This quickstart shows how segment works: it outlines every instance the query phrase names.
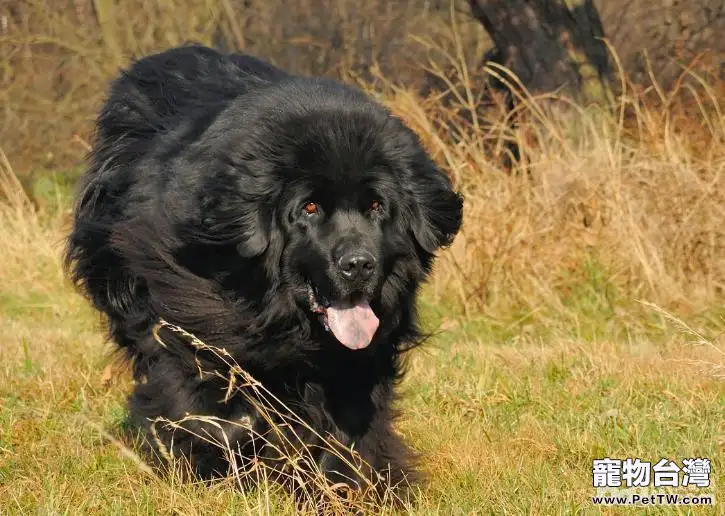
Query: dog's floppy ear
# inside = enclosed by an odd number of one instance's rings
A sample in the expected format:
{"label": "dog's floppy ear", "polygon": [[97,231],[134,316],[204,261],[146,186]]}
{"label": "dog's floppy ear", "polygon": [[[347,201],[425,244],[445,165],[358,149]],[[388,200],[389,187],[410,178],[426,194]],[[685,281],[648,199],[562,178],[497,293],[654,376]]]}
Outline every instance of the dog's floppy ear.
{"label": "dog's floppy ear", "polygon": [[423,249],[430,253],[434,253],[437,249],[451,244],[459,230],[462,222],[463,198],[459,193],[454,190],[450,180],[433,162],[421,148],[416,154],[412,164],[413,174],[409,187],[413,198],[414,210],[414,216],[412,222],[412,231],[416,240]]}
{"label": "dog's floppy ear", "polygon": [[242,257],[251,258],[258,256],[264,253],[269,245],[270,226],[272,217],[260,203],[247,199],[240,198],[236,192],[221,196],[218,190],[215,196],[207,196],[202,203],[202,209],[201,230],[194,234],[195,240],[208,243],[235,243],[237,251]]}

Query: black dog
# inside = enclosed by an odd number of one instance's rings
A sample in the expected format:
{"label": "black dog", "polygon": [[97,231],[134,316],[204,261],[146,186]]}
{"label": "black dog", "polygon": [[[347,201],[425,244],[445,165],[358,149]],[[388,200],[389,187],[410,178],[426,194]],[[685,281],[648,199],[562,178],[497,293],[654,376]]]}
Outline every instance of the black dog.
{"label": "black dog", "polygon": [[[176,421],[191,413],[230,422],[247,420],[248,426],[222,422],[216,425],[189,417],[175,430],[162,425],[148,441],[186,458],[197,475],[207,478],[228,474],[232,458],[213,442],[225,432],[235,457],[244,468],[260,460],[275,468],[282,443],[294,441],[312,455],[311,463],[332,482],[361,483],[360,472],[374,472],[394,486],[414,476],[411,453],[392,429],[393,386],[401,374],[401,353],[421,339],[416,323],[415,291],[430,271],[435,251],[451,242],[461,225],[463,201],[408,127],[363,93],[333,80],[292,76],[248,55],[225,55],[205,47],[185,46],[138,60],[114,82],[99,118],[89,168],[82,181],[66,257],[73,279],[108,320],[110,335],[132,361],[137,384],[130,400],[131,417],[148,432],[155,417]],[[276,433],[248,397],[228,393],[235,362],[307,423],[287,425]],[[347,456],[322,448],[321,438],[330,436],[356,451],[373,471],[348,465]],[[194,335],[208,347],[200,350],[191,337],[169,331],[170,324]]]}

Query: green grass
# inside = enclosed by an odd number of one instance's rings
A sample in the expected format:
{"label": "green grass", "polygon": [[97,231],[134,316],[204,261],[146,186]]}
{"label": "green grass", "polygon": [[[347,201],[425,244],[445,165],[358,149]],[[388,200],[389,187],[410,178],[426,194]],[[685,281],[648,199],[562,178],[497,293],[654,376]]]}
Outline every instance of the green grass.
{"label": "green grass", "polygon": [[[722,454],[725,443],[725,382],[714,373],[724,358],[715,347],[687,344],[687,338],[662,322],[650,334],[640,329],[630,338],[621,338],[626,319],[608,326],[609,317],[594,317],[581,308],[580,318],[597,331],[578,334],[565,320],[513,317],[507,323],[479,318],[465,319],[437,302],[428,291],[420,304],[427,327],[440,329],[435,338],[411,356],[409,376],[402,386],[400,431],[422,453],[429,481],[422,489],[416,514],[530,514],[619,512],[592,506],[591,461],[605,456],[656,461],[663,456],[677,461],[694,455],[714,460],[713,487],[709,490],[725,501]],[[147,475],[132,450],[119,446],[113,437],[120,434],[126,414],[124,400],[131,384],[123,372],[113,382],[104,377],[104,368],[110,363],[109,346],[104,343],[97,317],[60,277],[51,250],[43,245],[44,252],[27,248],[25,262],[7,262],[0,291],[0,505],[6,513],[191,514],[292,513],[290,501],[269,487],[244,495],[227,484],[205,487]],[[62,226],[25,227],[36,234],[25,245],[57,240]],[[575,306],[591,304],[591,290],[583,289]],[[687,508],[650,508],[651,513],[688,512]],[[10,255],[21,258],[19,242]],[[704,513],[716,513],[711,509],[694,509]]]}

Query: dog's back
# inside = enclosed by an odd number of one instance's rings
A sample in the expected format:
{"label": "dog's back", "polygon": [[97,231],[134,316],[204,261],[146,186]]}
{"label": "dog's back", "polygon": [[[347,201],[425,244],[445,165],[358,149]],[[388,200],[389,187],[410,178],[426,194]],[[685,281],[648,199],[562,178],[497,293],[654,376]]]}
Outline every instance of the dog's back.
{"label": "dog's back", "polygon": [[[211,117],[231,101],[255,87],[283,79],[286,74],[262,61],[243,54],[225,55],[208,48],[197,46],[185,46],[143,58],[137,61],[111,84],[108,98],[97,121],[97,162],[108,164],[107,159],[124,156],[132,157],[143,154],[143,149],[137,146],[147,144],[158,133],[174,127],[179,119],[195,118],[197,112],[198,116]],[[103,151],[108,148],[108,155]]]}

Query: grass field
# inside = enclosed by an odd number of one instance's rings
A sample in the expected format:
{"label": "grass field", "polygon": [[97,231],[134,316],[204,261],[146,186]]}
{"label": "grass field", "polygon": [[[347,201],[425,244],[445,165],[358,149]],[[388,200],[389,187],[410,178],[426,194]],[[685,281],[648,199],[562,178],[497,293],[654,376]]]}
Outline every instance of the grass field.
{"label": "grass field", "polygon": [[[480,114],[458,34],[441,25],[427,27],[415,19],[407,20],[421,33],[448,36],[439,54],[448,57],[460,80],[448,106],[380,76],[363,84],[413,126],[466,197],[464,226],[453,247],[442,252],[420,303],[424,324],[436,337],[410,355],[409,374],[401,386],[401,432],[422,455],[428,482],[421,487],[413,514],[724,514],[725,492],[725,150],[724,85],[689,72],[670,92],[657,87],[634,88],[623,79],[616,111],[604,114],[574,106],[561,99],[521,99],[515,129],[496,111]],[[130,375],[115,364],[99,318],[64,279],[60,258],[68,225],[70,192],[92,117],[116,65],[132,52],[145,53],[189,38],[208,43],[220,19],[227,32],[237,35],[245,28],[210,12],[208,0],[185,3],[161,2],[145,14],[137,3],[94,2],[96,13],[79,8],[43,14],[45,3],[30,1],[28,24],[0,36],[0,49],[10,49],[0,77],[0,99],[5,117],[0,129],[0,514],[292,514],[291,501],[268,486],[247,494],[235,490],[233,481],[207,487],[152,475],[133,444],[122,440]],[[651,461],[704,457],[713,460],[710,488],[678,488],[676,492],[716,495],[717,507],[602,507],[593,505],[592,461],[606,457]],[[524,159],[506,171],[498,158],[504,139],[518,143]],[[358,51],[343,47],[325,58],[332,69]],[[269,22],[285,6],[261,2]],[[313,54],[309,41],[294,44]],[[387,20],[391,31],[398,32],[396,20]],[[28,167],[13,171],[16,159]]]}

